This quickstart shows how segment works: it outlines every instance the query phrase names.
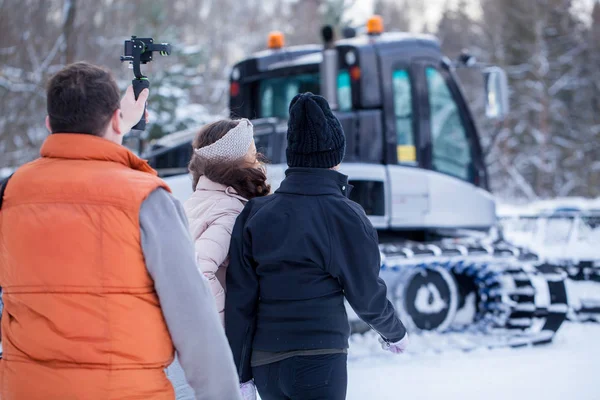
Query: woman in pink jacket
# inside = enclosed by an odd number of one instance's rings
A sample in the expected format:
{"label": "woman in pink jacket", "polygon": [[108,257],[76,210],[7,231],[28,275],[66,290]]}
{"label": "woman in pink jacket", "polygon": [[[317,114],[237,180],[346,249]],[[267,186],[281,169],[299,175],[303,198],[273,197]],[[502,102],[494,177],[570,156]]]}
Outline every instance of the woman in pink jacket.
{"label": "woman in pink jacket", "polygon": [[221,120],[203,127],[197,135],[193,143],[194,153],[189,165],[195,191],[184,207],[189,221],[191,234],[195,242],[196,260],[200,271],[209,280],[222,323],[225,299],[225,280],[231,234],[236,218],[244,207],[246,202],[252,198],[269,194],[271,188],[266,182],[266,176],[261,155],[257,152],[254,141],[252,123],[246,119],[239,120]]}

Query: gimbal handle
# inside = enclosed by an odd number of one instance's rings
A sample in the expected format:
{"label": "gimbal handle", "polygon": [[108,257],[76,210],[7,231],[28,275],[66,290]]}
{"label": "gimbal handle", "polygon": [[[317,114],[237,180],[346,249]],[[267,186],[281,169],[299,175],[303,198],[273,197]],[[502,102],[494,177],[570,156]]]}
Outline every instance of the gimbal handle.
{"label": "gimbal handle", "polygon": [[[150,85],[149,80],[145,77],[139,79],[137,78],[133,79],[132,82],[135,98],[137,100],[142,90],[149,88]],[[140,121],[131,129],[133,130],[144,130],[146,125],[145,115],[146,111],[146,103],[144,107],[144,112],[142,116]]]}

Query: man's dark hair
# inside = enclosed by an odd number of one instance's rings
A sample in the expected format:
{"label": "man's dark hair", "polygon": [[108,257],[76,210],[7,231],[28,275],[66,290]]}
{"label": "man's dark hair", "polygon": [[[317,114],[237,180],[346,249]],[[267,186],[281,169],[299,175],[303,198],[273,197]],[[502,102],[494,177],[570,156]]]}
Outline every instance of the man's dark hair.
{"label": "man's dark hair", "polygon": [[47,87],[47,112],[52,133],[82,133],[100,136],[104,131],[112,115],[120,106],[120,95],[118,87],[110,71],[100,67],[84,62],[79,62],[67,66],[53,76],[49,81]]}

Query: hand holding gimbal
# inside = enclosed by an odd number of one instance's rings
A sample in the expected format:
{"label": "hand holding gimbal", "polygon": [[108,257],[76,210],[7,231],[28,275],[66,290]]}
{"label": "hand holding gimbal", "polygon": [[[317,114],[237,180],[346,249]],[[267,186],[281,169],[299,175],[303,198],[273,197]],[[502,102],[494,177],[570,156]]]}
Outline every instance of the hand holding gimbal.
{"label": "hand holding gimbal", "polygon": [[[141,73],[140,65],[153,61],[153,52],[157,51],[163,56],[171,55],[171,44],[165,43],[155,44],[152,38],[138,38],[132,35],[131,40],[126,40],[124,44],[124,55],[120,57],[121,62],[128,61],[131,63],[135,77],[132,82],[135,98],[137,99],[142,90],[150,86],[148,78]],[[141,119],[132,129],[140,130],[144,130],[146,125],[144,115]]]}

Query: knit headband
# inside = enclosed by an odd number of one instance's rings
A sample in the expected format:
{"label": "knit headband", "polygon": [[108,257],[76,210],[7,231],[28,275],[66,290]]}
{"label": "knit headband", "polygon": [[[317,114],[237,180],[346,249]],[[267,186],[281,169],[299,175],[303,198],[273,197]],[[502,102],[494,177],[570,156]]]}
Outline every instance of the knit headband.
{"label": "knit headband", "polygon": [[244,157],[247,153],[253,141],[253,125],[248,119],[241,119],[237,126],[228,131],[224,136],[215,142],[207,146],[193,150],[197,156],[208,161],[235,161]]}

